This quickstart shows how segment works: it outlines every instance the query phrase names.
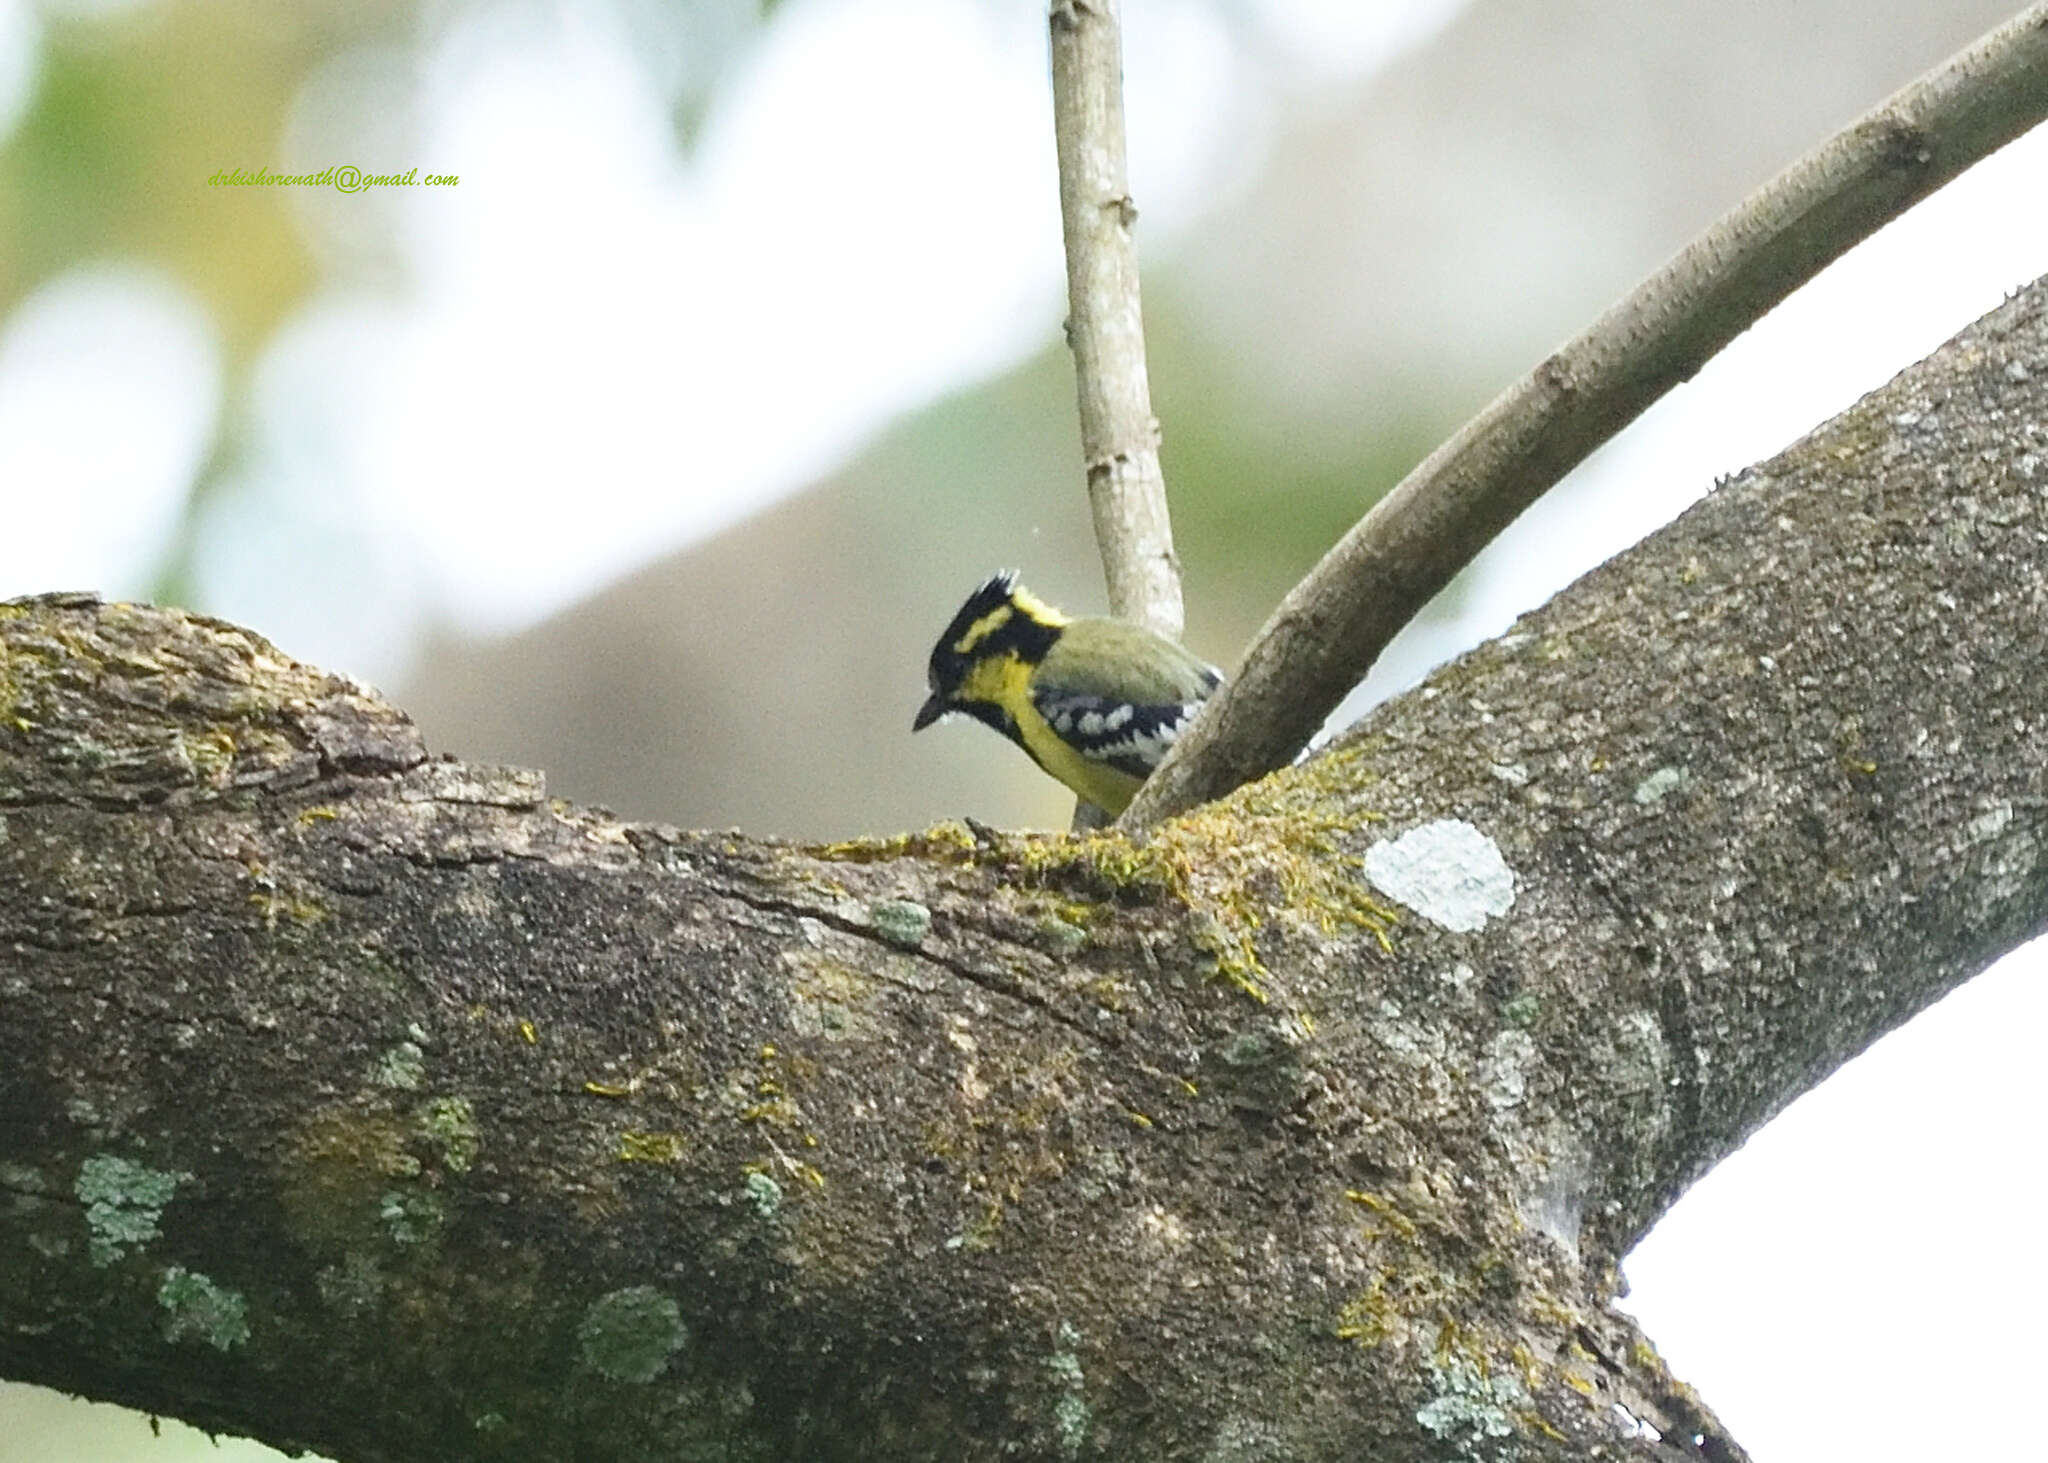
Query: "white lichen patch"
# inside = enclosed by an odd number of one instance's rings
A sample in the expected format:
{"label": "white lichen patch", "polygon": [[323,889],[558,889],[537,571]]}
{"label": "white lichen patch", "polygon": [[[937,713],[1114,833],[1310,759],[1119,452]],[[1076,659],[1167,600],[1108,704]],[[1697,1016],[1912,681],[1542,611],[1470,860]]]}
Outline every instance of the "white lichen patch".
{"label": "white lichen patch", "polygon": [[1459,933],[1475,932],[1513,907],[1515,896],[1514,876],[1494,840],[1463,820],[1437,820],[1369,848],[1365,858],[1366,877],[1377,890],[1444,928]]}
{"label": "white lichen patch", "polygon": [[1675,766],[1666,766],[1653,771],[1636,786],[1633,793],[1634,802],[1644,806],[1655,806],[1671,793],[1683,790],[1690,785],[1691,778],[1688,769]]}

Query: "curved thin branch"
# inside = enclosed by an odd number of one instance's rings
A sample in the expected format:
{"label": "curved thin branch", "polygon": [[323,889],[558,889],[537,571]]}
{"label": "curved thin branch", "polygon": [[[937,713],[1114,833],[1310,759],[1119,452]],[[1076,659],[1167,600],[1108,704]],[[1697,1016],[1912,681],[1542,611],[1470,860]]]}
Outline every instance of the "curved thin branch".
{"label": "curved thin branch", "polygon": [[1495,401],[1378,503],[1284,600],[1255,638],[1238,672],[1123,815],[1125,826],[1142,827],[1216,797],[1290,762],[1403,626],[1539,495],[1822,267],[1974,163],[2048,116],[2048,3],[2035,5],[1907,87],[1773,179]]}
{"label": "curved thin branch", "polygon": [[1182,630],[1182,599],[1159,455],[1159,429],[1149,399],[1138,275],[1131,230],[1137,214],[1130,194],[1126,165],[1118,0],[1053,0],[1049,12],[1052,84],[1069,301],[1067,335],[1075,360],[1081,435],[1095,531],[1104,566],[1111,612],[1177,639]]}

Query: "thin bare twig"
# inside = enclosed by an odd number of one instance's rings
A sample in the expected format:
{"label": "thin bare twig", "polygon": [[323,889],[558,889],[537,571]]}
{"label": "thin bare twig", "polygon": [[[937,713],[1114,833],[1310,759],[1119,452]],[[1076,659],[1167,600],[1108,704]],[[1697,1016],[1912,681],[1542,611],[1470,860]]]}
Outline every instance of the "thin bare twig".
{"label": "thin bare twig", "polygon": [[[1182,630],[1183,604],[1159,454],[1159,429],[1150,405],[1137,265],[1131,230],[1138,214],[1128,188],[1118,0],[1052,0],[1049,11],[1055,132],[1069,297],[1067,337],[1074,356],[1082,445],[1093,520],[1112,613],[1176,639]],[[1076,832],[1106,826],[1110,815],[1083,800],[1071,824]]]}
{"label": "thin bare twig", "polygon": [[1112,612],[1177,639],[1182,627],[1182,600],[1159,456],[1159,429],[1151,409],[1132,228],[1136,215],[1127,176],[1121,70],[1120,22],[1118,0],[1052,0],[1049,11],[1053,100],[1069,299],[1067,334],[1075,362],[1081,435],[1092,511]]}
{"label": "thin bare twig", "polygon": [[1776,177],[1713,225],[1592,325],[1504,393],[1377,504],[1284,600],[1255,638],[1240,669],[1123,814],[1126,826],[1143,826],[1216,797],[1288,763],[1396,634],[1450,579],[1546,489],[1825,265],[1983,157],[2048,116],[2048,4],[2036,4],[1908,86]]}

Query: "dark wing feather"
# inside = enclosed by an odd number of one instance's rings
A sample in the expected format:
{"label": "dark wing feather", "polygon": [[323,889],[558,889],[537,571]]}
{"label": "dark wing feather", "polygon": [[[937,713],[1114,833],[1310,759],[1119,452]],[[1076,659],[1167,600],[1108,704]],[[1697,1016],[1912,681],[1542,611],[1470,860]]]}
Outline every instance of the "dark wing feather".
{"label": "dark wing feather", "polygon": [[1035,688],[1032,693],[1033,704],[1063,740],[1082,754],[1141,780],[1153,771],[1200,707],[1200,700],[1141,705],[1082,692]]}

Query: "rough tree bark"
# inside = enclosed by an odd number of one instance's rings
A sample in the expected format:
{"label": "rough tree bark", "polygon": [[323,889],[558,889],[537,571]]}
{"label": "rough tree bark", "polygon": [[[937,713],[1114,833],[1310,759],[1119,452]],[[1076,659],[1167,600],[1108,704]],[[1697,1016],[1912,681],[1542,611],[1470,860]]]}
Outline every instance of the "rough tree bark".
{"label": "rough tree bark", "polygon": [[1824,1073],[2047,923],[2048,292],[2036,285],[1898,380],[1368,720],[1322,756],[1134,841],[1007,837],[946,826],[895,841],[810,848],[625,823],[548,799],[537,774],[430,760],[401,712],[230,625],[59,596],[0,606],[0,1373],[345,1458],[1526,1460],[1743,1456],[1610,1302],[1620,1257],[1691,1180]]}

